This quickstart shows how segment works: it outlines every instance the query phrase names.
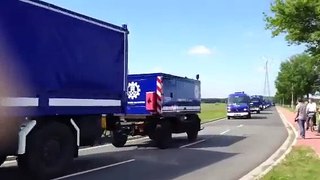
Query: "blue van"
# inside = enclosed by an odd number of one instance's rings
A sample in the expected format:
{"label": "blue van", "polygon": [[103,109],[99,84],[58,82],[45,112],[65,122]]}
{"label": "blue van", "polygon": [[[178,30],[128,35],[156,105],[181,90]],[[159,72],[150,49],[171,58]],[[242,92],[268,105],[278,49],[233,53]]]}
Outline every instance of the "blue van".
{"label": "blue van", "polygon": [[228,97],[227,114],[227,118],[229,119],[232,117],[236,118],[237,117],[242,117],[250,119],[251,118],[250,103],[250,96],[243,92],[237,92],[230,94]]}
{"label": "blue van", "polygon": [[259,114],[262,109],[263,111],[263,98],[260,97],[262,96],[254,95],[252,96],[251,97],[250,108],[251,112],[255,112]]}

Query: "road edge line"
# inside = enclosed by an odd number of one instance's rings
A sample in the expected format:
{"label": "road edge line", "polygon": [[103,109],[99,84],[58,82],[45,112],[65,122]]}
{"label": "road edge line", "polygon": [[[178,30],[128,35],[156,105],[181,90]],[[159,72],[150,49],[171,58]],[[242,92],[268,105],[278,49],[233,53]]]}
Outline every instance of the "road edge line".
{"label": "road edge line", "polygon": [[206,122],[202,123],[201,124],[201,125],[205,125],[206,124],[218,122],[226,119],[226,116],[223,117],[214,119],[212,119]]}
{"label": "road edge line", "polygon": [[[281,111],[277,108],[276,109],[288,133],[288,136],[284,142],[268,159],[263,162],[258,166],[242,177],[241,176],[240,180],[255,179],[260,179],[264,176],[269,172],[285,158],[291,151],[293,146],[297,143],[297,139],[298,135],[297,131],[294,127],[285,117]],[[294,138],[291,144],[289,144],[292,137]],[[282,153],[282,155],[276,159],[275,158],[280,154]],[[266,169],[264,168],[267,167]]]}

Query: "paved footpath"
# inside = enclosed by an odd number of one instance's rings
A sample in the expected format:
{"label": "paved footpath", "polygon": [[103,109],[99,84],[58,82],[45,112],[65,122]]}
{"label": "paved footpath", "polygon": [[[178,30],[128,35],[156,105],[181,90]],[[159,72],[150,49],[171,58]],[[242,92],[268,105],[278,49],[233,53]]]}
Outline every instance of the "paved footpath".
{"label": "paved footpath", "polygon": [[[317,136],[317,131],[310,132],[312,131],[309,130],[307,131],[306,132],[306,137],[307,138],[303,139],[298,136],[297,142],[295,146],[308,146],[312,148],[320,155],[320,136]],[[278,111],[283,114],[287,121],[291,123],[296,129],[299,135],[299,127],[297,123],[295,122],[294,121],[295,113],[285,108],[281,107],[277,107]]]}

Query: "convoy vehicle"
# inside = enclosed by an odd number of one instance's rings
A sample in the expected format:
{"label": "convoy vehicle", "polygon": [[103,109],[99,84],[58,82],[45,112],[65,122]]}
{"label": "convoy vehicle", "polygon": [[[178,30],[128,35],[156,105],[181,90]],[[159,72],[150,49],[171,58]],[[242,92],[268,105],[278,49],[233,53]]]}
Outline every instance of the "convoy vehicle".
{"label": "convoy vehicle", "polygon": [[250,104],[250,108],[251,112],[255,112],[259,114],[262,109],[263,111],[263,100],[260,96],[254,95],[252,96],[251,97]]}
{"label": "convoy vehicle", "polygon": [[157,143],[158,148],[169,148],[172,138],[172,133],[187,133],[188,139],[191,141],[196,141],[200,128],[200,119],[197,114],[201,112],[201,97],[199,75],[196,80],[163,73],[151,73],[149,74],[133,74],[128,76],[128,87],[127,92],[128,96],[127,107],[127,112],[123,117],[123,121],[121,124],[122,129],[117,132],[113,132],[113,144],[117,147],[122,147],[126,143],[128,135],[134,136],[138,135],[143,136],[148,136]]}
{"label": "convoy vehicle", "polygon": [[45,2],[36,0],[0,0],[0,61],[1,85],[0,93],[4,90],[11,89],[5,94],[0,95],[0,165],[4,162],[9,155],[16,156],[19,168],[40,179],[56,176],[64,172],[69,166],[74,158],[78,156],[78,147],[94,145],[96,139],[100,137],[105,130],[117,132],[120,128],[120,117],[116,114],[124,114],[126,110],[127,96],[126,91],[127,87],[128,45],[128,31],[126,25],[118,26],[85,16]]}
{"label": "convoy vehicle", "polygon": [[232,117],[236,118],[239,117],[251,118],[250,103],[250,96],[248,95],[244,92],[237,92],[233,93],[228,96],[227,114],[227,118],[229,119]]}

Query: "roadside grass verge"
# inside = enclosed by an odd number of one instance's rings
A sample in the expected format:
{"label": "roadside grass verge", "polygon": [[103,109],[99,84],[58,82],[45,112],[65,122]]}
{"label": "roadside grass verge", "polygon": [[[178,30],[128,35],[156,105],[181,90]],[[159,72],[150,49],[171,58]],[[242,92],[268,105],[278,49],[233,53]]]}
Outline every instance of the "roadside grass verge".
{"label": "roadside grass verge", "polygon": [[199,115],[200,119],[201,117],[201,122],[203,123],[218,119],[225,117],[226,117],[226,104],[222,103],[202,103],[201,106],[201,113]]}
{"label": "roadside grass verge", "polygon": [[276,166],[267,174],[261,179],[265,180],[304,180],[319,179],[320,159],[319,157],[314,150],[309,147],[303,146],[296,146],[298,147],[293,147],[292,151],[288,154],[286,158],[281,163]]}

